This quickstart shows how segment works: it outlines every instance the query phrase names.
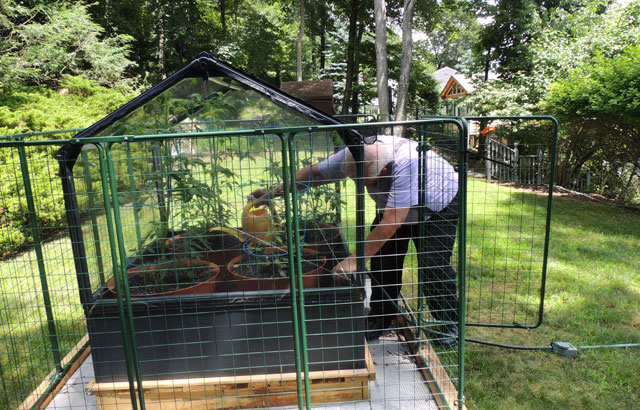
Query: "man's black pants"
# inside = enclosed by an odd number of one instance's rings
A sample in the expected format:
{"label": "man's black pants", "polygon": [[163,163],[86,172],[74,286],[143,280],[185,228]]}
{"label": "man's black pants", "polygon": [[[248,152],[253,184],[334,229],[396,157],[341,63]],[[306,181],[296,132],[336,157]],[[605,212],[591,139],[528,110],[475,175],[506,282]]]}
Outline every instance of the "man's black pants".
{"label": "man's black pants", "polygon": [[[431,313],[436,320],[458,322],[457,274],[450,262],[455,241],[458,221],[458,195],[440,212],[425,211],[430,218],[419,223],[402,225],[371,260],[372,292],[370,317],[383,315],[387,326],[397,313],[396,305],[402,284],[402,274],[404,261],[410,240],[413,240],[418,256],[424,258],[426,267],[425,271],[426,277],[420,278],[424,294]],[[420,223],[424,226],[422,243],[423,249],[419,248]],[[378,225],[382,217],[380,212],[372,224],[371,229]]]}

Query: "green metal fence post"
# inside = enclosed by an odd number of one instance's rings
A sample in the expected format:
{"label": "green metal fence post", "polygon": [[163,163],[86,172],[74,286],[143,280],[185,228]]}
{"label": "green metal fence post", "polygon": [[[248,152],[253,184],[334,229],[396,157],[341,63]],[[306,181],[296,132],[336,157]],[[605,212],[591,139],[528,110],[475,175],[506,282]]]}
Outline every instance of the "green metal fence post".
{"label": "green metal fence post", "polygon": [[[416,324],[419,330],[418,335],[420,334],[424,321],[424,317],[423,312],[426,307],[424,290],[422,285],[425,281],[427,276],[425,272],[426,268],[425,256],[423,251],[425,246],[424,242],[426,234],[426,228],[424,223],[419,223],[418,228],[419,232],[418,243],[418,302]],[[423,187],[425,186],[426,164],[426,155],[424,154],[430,147],[426,140],[426,132],[420,132],[422,127],[419,128],[418,142],[419,158],[418,174],[419,204],[422,205],[418,207],[418,221],[424,221],[425,215],[426,193]]]}
{"label": "green metal fence post", "polygon": [[[119,252],[121,270],[123,274],[122,282],[124,294],[126,302],[126,314],[131,345],[131,350],[132,360],[138,388],[138,394],[141,410],[145,410],[144,394],[142,386],[142,378],[139,363],[135,338],[135,327],[133,321],[133,314],[128,279],[126,273],[126,252],[120,215],[116,176],[113,165],[113,159],[111,153],[111,148],[112,144],[109,144],[105,150],[111,194],[116,235]],[[118,293],[118,298],[122,298],[122,294]]]}
{"label": "green metal fence post", "polygon": [[[133,364],[130,352],[133,350],[128,342],[133,339],[130,335],[127,321],[127,317],[121,296],[123,292],[121,284],[123,276],[120,271],[120,263],[118,257],[116,234],[114,232],[114,224],[110,202],[107,162],[105,156],[104,147],[100,144],[95,144],[99,153],[99,158],[101,182],[102,187],[106,221],[112,260],[112,269],[116,287],[119,318],[122,331],[122,336],[125,360],[127,372],[131,402],[134,410],[137,410],[137,404],[134,380],[134,374],[140,387],[141,386],[138,374],[133,370]],[[131,311],[129,307],[128,312]]]}
{"label": "green metal fence post", "polygon": [[541,286],[541,302],[539,308],[539,320],[535,327],[541,326],[544,312],[544,298],[546,286],[546,281],[548,261],[550,237],[550,233],[551,221],[553,193],[554,187],[555,169],[558,132],[558,121],[553,117],[548,117],[549,120],[552,121],[554,129],[553,133],[553,137],[550,150],[550,157],[549,190],[549,194],[547,200],[547,210],[545,232],[545,237],[542,272],[543,271]]}
{"label": "green metal fence post", "polygon": [[459,342],[458,345],[458,371],[459,375],[458,392],[458,409],[464,409],[464,370],[465,338],[466,330],[465,326],[466,320],[466,269],[467,213],[467,187],[468,165],[468,151],[467,142],[468,128],[467,123],[462,117],[456,124],[459,130],[459,136],[458,193],[459,206],[458,219],[458,251],[459,255],[458,260],[459,264],[458,269],[458,290],[459,294],[458,311]]}
{"label": "green metal fence post", "polygon": [[[296,357],[296,374],[298,401],[298,408],[302,410],[304,406],[304,397],[302,382],[303,355],[306,353],[301,350],[298,310],[296,296],[296,276],[294,272],[290,272],[290,283],[292,319],[294,342],[294,350]],[[283,168],[282,166],[285,210],[285,219],[287,235],[289,269],[294,268],[295,270],[294,256],[292,249],[294,245],[291,233],[292,226],[291,215],[291,200],[290,196],[291,192],[289,171],[289,165],[287,141],[289,137],[285,137],[281,134],[277,134],[281,140],[282,144]]]}
{"label": "green metal fence post", "polygon": [[140,228],[139,213],[139,208],[137,204],[137,197],[135,188],[135,184],[133,168],[133,162],[131,152],[131,146],[130,142],[127,142],[126,145],[127,169],[129,177],[130,189],[134,216],[136,236],[138,247],[138,251],[141,252],[142,250],[142,237]]}
{"label": "green metal fence post", "polygon": [[[296,173],[295,158],[295,150],[293,144],[295,134],[291,133],[287,141],[289,152],[289,167],[290,177],[293,218],[294,246],[296,264],[295,269],[295,276],[298,282],[297,291],[294,295],[292,287],[292,297],[298,297],[297,305],[299,312],[301,347],[303,358],[304,384],[307,410],[311,408],[310,395],[310,387],[308,363],[306,324],[306,318],[304,298],[304,287],[302,271],[302,253],[300,247],[300,234],[298,213]],[[290,236],[291,226],[288,226],[288,236]],[[293,248],[289,247],[290,251]]]}
{"label": "green metal fence post", "polygon": [[38,228],[36,211],[29,173],[29,169],[24,145],[20,144],[18,150],[21,170],[27,204],[30,225],[32,233],[38,268],[44,304],[47,320],[49,335],[55,367],[58,374],[62,373],[62,367],[58,341],[49,288],[48,285],[41,241]]}

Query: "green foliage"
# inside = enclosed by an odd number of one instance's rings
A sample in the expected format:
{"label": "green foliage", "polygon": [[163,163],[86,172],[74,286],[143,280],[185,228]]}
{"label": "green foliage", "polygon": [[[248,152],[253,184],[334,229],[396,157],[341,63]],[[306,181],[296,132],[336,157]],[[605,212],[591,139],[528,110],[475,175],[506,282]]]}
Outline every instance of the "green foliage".
{"label": "green foliage", "polygon": [[[67,77],[62,80],[60,90],[54,91],[41,86],[17,86],[10,91],[0,95],[0,135],[4,135],[56,129],[68,129],[85,127],[96,121],[127,101],[128,97],[119,92],[102,87],[91,81],[78,77]],[[23,181],[20,172],[20,164],[17,149],[0,149],[0,180],[5,181],[0,186],[0,213],[2,217],[0,225],[0,253],[14,250],[27,241],[32,239],[30,229]],[[61,186],[56,175],[57,167],[54,157],[57,147],[49,146],[46,147],[29,147],[26,151],[33,194],[36,201],[38,224],[45,229],[62,226],[65,217]],[[46,138],[70,138],[71,132],[57,135],[50,135]]]}
{"label": "green foliage", "polygon": [[501,0],[493,4],[486,4],[485,9],[486,14],[492,17],[492,21],[481,29],[479,42],[474,47],[477,68],[484,70],[490,67],[495,68],[504,79],[511,79],[524,74],[530,73],[534,67],[532,60],[532,43],[540,37],[541,32],[549,23],[549,17],[555,10],[559,10],[572,5],[572,1],[516,0]]}
{"label": "green foliage", "polygon": [[560,29],[550,30],[547,38],[554,40],[542,49],[540,61],[545,73],[555,69],[555,75],[549,79],[549,90],[541,105],[548,112],[558,117],[562,125],[561,132],[558,174],[560,184],[567,183],[584,168],[601,174],[599,192],[620,199],[633,199],[640,187],[640,177],[634,175],[640,164],[640,142],[637,129],[640,110],[640,71],[637,67],[637,57],[640,50],[640,4],[636,1],[626,6],[612,5],[608,10],[604,7],[606,3],[594,1],[580,13],[558,16]]}
{"label": "green foliage", "polygon": [[528,44],[527,58],[532,67],[517,72],[517,76],[480,85],[469,99],[477,115],[523,115],[545,113],[556,116],[560,121],[557,182],[561,185],[568,185],[585,170],[600,174],[599,192],[610,196],[628,199],[637,195],[640,179],[637,175],[639,153],[637,132],[638,104],[638,71],[635,66],[640,42],[640,3],[636,1],[623,5],[600,0],[593,0],[572,8],[569,4],[550,10],[544,19],[547,23]]}
{"label": "green foliage", "polygon": [[[640,181],[635,181],[634,173],[640,166],[640,134],[637,129],[640,124],[640,68],[636,61],[640,49],[638,45],[627,48],[621,55],[611,58],[600,55],[592,59],[590,64],[572,71],[564,80],[553,83],[545,102],[548,109],[555,114],[562,123],[567,136],[564,144],[570,146],[571,152],[567,152],[561,157],[560,166],[561,178],[574,174],[584,165],[600,172],[608,171],[609,176],[607,184],[602,183],[600,192],[609,196],[625,199],[632,199],[638,191]],[[628,163],[632,169],[631,174],[626,169]]]}
{"label": "green foliage", "polygon": [[77,3],[64,2],[47,4],[42,4],[34,8],[20,7],[13,1],[8,1],[0,12],[0,28],[5,34],[1,48],[4,56],[0,59],[0,86],[5,88],[17,85],[50,84],[58,83],[64,75],[82,75],[100,84],[110,86],[125,86],[121,76],[133,64],[126,58],[129,52],[128,44],[133,38],[124,35],[102,38],[103,28],[92,21],[87,11],[87,6]]}
{"label": "green foliage", "polygon": [[120,92],[103,87],[81,77],[65,77],[61,79],[60,88],[56,90],[49,89],[43,86],[19,86],[0,94],[0,135],[57,129],[64,129],[88,126],[126,102],[130,97]]}
{"label": "green foliage", "polygon": [[422,46],[428,53],[428,59],[438,69],[448,66],[457,69],[465,69],[464,65],[470,56],[472,48],[478,40],[480,28],[476,14],[468,5],[455,2],[444,2],[438,10],[437,16],[434,20],[433,28],[426,33],[426,39],[421,46],[420,42],[413,47],[418,51]]}
{"label": "green foliage", "polygon": [[416,60],[412,62],[411,71],[409,82],[409,107],[422,108],[434,113],[437,112],[440,102],[439,91],[439,84],[435,79],[433,75],[434,68],[424,60]]}

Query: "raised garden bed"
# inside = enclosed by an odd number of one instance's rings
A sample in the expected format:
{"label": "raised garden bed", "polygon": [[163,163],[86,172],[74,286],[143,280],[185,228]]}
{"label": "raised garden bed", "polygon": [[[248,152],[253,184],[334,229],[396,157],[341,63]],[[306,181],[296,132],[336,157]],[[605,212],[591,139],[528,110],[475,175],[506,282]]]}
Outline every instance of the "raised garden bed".
{"label": "raised garden bed", "polygon": [[[222,293],[202,295],[178,295],[132,299],[135,339],[142,377],[148,380],[266,374],[296,372],[291,303],[291,294],[287,291]],[[326,289],[305,292],[305,306],[309,370],[322,371],[365,368],[364,329],[364,307],[361,290],[356,289]],[[96,382],[127,381],[127,373],[117,301],[104,286],[95,296],[95,300],[88,310],[87,320]]]}

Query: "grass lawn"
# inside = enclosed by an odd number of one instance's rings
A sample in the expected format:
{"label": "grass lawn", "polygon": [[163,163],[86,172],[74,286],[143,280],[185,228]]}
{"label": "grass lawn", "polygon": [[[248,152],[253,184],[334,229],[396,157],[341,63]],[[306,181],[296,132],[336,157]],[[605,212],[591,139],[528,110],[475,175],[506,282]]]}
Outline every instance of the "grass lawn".
{"label": "grass lawn", "polygon": [[[504,330],[492,328],[467,327],[467,336],[504,343],[522,345],[547,345],[553,341],[566,341],[578,346],[625,343],[640,343],[640,218],[640,212],[564,197],[555,197],[553,203],[550,254],[543,326],[533,330]],[[616,349],[581,349],[576,359],[567,359],[547,351],[524,351],[508,350],[467,343],[465,352],[466,368],[465,393],[469,409],[501,409],[640,408],[640,348]]]}
{"label": "grass lawn", "polygon": [[[612,343],[640,343],[640,213],[581,200],[559,197],[554,200],[553,217],[544,322],[537,330],[503,330],[492,328],[468,327],[468,336],[505,343],[529,345],[547,345],[553,341],[566,341],[578,346]],[[523,189],[487,183],[480,179],[469,178],[468,265],[468,293],[469,321],[479,322],[532,324],[537,321],[546,203],[546,197]],[[640,402],[637,391],[640,381],[640,348],[581,350],[578,359],[566,359],[545,351],[532,352],[497,349],[468,343],[466,347],[466,378],[465,389],[468,409],[500,408],[632,408]],[[54,367],[47,341],[47,325],[35,255],[32,251],[0,263],[0,352],[3,394],[0,398],[0,408],[14,408]],[[70,242],[62,236],[45,244],[45,262],[56,325],[61,341],[61,356],[87,332],[79,300]],[[246,163],[248,168],[236,168],[244,190],[229,193],[226,200],[235,205],[244,203],[244,195],[259,185],[266,162],[259,158]],[[124,235],[127,249],[134,249],[138,238],[131,206],[123,206]],[[343,216],[344,227],[354,227],[352,183],[342,191],[348,200]],[[104,272],[111,272],[103,216],[99,216]],[[95,272],[96,252],[91,243],[91,229],[83,231],[91,271]],[[414,283],[416,257],[407,257],[404,282]],[[371,201],[367,201],[366,222],[370,223],[374,212]],[[411,285],[402,289],[405,296],[413,297]],[[353,229],[347,229],[347,238],[353,240]],[[238,226],[241,221],[237,217],[228,223]],[[141,218],[146,221],[150,215],[141,214]]]}

